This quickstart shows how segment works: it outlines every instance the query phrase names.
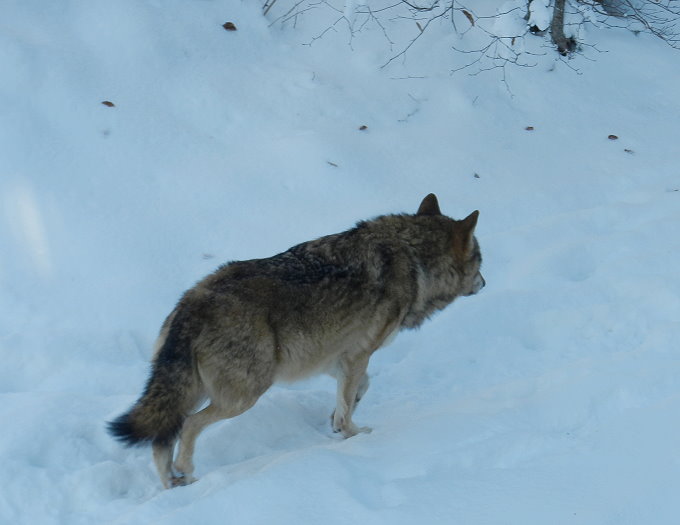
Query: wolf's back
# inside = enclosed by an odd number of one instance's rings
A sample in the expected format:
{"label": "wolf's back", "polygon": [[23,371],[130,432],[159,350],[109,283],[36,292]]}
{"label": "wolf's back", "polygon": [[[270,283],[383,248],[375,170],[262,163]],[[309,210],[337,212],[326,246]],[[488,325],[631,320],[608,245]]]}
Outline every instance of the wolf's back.
{"label": "wolf's back", "polygon": [[177,436],[187,415],[196,401],[197,381],[193,356],[191,350],[192,332],[186,329],[181,315],[177,315],[173,321],[169,331],[154,361],[151,374],[141,397],[129,411],[108,423],[108,431],[112,436],[128,446],[143,445],[149,442],[160,445],[165,445],[173,442]]}

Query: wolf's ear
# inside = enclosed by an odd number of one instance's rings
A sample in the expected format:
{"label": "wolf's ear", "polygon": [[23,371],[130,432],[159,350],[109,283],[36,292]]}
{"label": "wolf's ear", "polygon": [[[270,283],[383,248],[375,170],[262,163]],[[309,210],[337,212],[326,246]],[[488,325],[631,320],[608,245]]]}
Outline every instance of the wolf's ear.
{"label": "wolf's ear", "polygon": [[455,238],[458,239],[455,243],[463,253],[469,253],[473,246],[473,237],[479,214],[479,211],[474,211],[466,218],[460,221],[456,221],[455,232]]}
{"label": "wolf's ear", "polygon": [[441,215],[441,213],[436,195],[431,193],[425,197],[421,203],[417,212],[417,215]]}
{"label": "wolf's ear", "polygon": [[478,219],[479,215],[479,211],[475,210],[467,217],[461,221],[461,225],[465,232],[466,230],[470,236],[474,233],[474,230],[477,224]]}

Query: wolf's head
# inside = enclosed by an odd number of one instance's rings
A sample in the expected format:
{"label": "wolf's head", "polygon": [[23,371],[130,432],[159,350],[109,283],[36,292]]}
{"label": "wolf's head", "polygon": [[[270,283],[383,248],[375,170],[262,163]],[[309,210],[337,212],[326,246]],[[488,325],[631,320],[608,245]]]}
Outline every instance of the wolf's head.
{"label": "wolf's head", "polygon": [[[463,220],[453,222],[452,244],[453,256],[457,272],[461,280],[460,295],[469,296],[478,293],[486,284],[480,271],[482,260],[480,248],[474,234],[480,211],[475,211]],[[433,216],[442,215],[437,198],[434,194],[429,194],[423,199],[416,215],[428,215]]]}

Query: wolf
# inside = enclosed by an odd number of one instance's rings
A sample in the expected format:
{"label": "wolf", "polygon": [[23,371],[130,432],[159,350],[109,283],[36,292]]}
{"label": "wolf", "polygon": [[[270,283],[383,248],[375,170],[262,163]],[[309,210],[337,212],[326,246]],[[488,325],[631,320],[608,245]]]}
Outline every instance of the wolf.
{"label": "wolf", "polygon": [[[195,482],[193,456],[196,438],[205,427],[220,420],[234,417],[249,409],[276,381],[292,381],[323,372],[337,378],[336,406],[331,418],[332,429],[346,438],[372,430],[355,424],[351,416],[370,384],[366,369],[371,355],[401,329],[413,329],[460,296],[474,295],[486,285],[480,271],[482,260],[480,248],[474,234],[480,212],[476,211],[458,222],[442,214],[435,194],[426,195],[415,214],[386,215],[362,222],[347,231],[299,244],[273,257],[226,263],[185,292],[162,326],[155,347],[151,373],[142,395],[129,411],[108,424],[108,432],[128,446],[151,443],[154,462],[164,488]],[[176,458],[173,464],[176,440],[180,440]]]}

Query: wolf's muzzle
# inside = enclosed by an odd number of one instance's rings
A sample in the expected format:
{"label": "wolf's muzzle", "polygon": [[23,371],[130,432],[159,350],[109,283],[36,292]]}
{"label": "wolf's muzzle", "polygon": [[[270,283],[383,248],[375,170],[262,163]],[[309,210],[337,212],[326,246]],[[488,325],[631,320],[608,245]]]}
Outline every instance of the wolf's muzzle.
{"label": "wolf's muzzle", "polygon": [[472,289],[470,293],[467,295],[473,295],[478,293],[486,284],[485,280],[479,272],[475,277],[472,285]]}

